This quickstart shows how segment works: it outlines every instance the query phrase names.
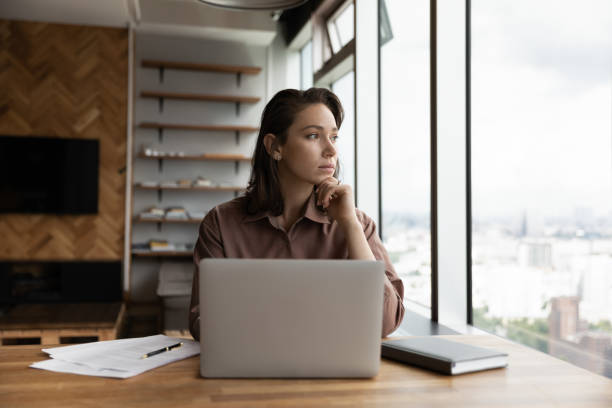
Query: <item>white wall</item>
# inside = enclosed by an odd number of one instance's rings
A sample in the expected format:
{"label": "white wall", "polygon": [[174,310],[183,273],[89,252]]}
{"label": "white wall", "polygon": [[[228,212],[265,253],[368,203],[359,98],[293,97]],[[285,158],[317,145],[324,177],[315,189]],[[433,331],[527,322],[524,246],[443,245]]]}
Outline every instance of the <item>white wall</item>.
{"label": "white wall", "polygon": [[279,29],[276,36],[268,48],[268,97],[268,101],[274,94],[283,89],[289,88],[300,89],[300,58],[299,51],[288,49],[282,36]]}

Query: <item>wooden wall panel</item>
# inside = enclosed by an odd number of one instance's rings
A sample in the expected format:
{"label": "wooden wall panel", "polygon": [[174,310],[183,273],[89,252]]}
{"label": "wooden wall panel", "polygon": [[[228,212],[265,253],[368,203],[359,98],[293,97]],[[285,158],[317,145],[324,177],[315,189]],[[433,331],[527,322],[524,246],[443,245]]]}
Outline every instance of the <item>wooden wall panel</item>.
{"label": "wooden wall panel", "polygon": [[128,59],[128,30],[120,29],[0,20],[0,134],[10,135],[100,139],[99,200],[99,211],[98,215],[72,216],[0,214],[0,260],[119,260],[123,256],[125,188]]}

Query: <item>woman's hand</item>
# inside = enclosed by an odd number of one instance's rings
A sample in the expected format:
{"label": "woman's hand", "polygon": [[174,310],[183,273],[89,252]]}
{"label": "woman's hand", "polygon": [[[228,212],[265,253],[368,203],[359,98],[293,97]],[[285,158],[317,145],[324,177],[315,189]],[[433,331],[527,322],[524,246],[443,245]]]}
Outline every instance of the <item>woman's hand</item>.
{"label": "woman's hand", "polygon": [[318,205],[322,206],[326,210],[328,215],[342,225],[346,225],[354,222],[358,222],[355,210],[354,199],[352,189],[349,185],[340,185],[338,180],[330,176],[318,185],[315,190]]}

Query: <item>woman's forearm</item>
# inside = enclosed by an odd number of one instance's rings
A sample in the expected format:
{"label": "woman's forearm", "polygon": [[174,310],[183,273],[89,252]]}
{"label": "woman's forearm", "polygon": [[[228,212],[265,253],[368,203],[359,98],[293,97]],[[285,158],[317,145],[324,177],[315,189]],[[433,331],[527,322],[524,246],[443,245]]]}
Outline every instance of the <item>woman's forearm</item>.
{"label": "woman's forearm", "polygon": [[362,226],[356,218],[355,221],[347,223],[342,226],[346,235],[349,259],[364,260],[376,260],[366,239]]}

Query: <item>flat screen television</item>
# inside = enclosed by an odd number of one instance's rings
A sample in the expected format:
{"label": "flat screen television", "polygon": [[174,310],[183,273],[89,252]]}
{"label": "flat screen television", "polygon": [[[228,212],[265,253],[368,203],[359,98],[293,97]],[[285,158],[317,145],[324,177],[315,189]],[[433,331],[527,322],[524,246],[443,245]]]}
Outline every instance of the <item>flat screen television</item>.
{"label": "flat screen television", "polygon": [[35,137],[0,136],[0,213],[76,214],[94,214],[98,212],[99,140]]}

